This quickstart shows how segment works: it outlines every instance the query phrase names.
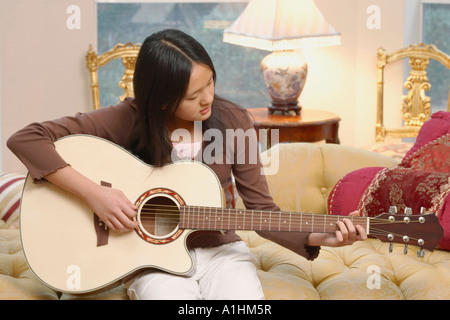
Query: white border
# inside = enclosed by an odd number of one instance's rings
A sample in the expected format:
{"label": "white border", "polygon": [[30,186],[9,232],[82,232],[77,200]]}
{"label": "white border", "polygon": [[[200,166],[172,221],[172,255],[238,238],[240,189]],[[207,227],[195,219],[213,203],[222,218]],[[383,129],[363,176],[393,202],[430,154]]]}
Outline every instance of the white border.
{"label": "white border", "polygon": [[229,3],[236,2],[247,2],[251,0],[143,0],[139,1],[135,0],[95,0],[96,3],[200,3],[221,2],[231,2]]}

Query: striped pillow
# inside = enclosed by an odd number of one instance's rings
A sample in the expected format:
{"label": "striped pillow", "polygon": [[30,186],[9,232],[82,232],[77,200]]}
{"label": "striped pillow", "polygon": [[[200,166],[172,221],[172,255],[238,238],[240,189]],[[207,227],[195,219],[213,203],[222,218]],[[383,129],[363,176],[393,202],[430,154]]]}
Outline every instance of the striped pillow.
{"label": "striped pillow", "polygon": [[26,176],[24,175],[13,173],[2,173],[0,176],[0,228],[18,228],[18,222],[20,202],[23,187]]}

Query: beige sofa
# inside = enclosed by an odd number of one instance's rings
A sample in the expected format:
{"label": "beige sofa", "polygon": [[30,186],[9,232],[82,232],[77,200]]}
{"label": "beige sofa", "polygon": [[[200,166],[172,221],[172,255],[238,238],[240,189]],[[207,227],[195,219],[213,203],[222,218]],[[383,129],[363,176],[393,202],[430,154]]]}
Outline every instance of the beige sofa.
{"label": "beige sofa", "polygon": [[[241,232],[241,236],[248,244],[257,259],[258,274],[262,282],[267,300],[291,299],[450,299],[450,252],[437,250],[432,252],[426,251],[425,258],[418,258],[416,254],[417,248],[411,245],[407,254],[403,255],[403,245],[394,245],[393,253],[389,253],[389,244],[372,239],[349,246],[338,248],[322,247],[319,257],[311,262],[276,244],[260,237],[253,232]],[[272,150],[272,154],[264,153],[261,158],[273,168],[279,167],[275,174],[266,176],[275,201],[283,210],[326,214],[327,199],[335,183],[347,173],[363,167],[376,166],[392,167],[398,164],[392,158],[371,152],[339,145],[322,145],[294,143],[278,145]],[[67,294],[58,294],[39,282],[27,266],[20,244],[20,232],[15,229],[0,229],[0,299],[128,299],[125,290],[120,286],[105,292],[78,296]]]}

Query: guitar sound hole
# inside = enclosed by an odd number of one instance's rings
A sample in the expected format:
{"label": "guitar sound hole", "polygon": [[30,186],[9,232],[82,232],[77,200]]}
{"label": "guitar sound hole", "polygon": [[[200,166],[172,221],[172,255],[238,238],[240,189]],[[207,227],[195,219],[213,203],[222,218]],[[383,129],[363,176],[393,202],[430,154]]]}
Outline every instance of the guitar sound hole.
{"label": "guitar sound hole", "polygon": [[178,230],[179,220],[179,208],[172,198],[164,196],[156,196],[147,199],[140,208],[140,221],[143,229],[149,236],[153,236],[157,238],[165,238],[170,236]]}

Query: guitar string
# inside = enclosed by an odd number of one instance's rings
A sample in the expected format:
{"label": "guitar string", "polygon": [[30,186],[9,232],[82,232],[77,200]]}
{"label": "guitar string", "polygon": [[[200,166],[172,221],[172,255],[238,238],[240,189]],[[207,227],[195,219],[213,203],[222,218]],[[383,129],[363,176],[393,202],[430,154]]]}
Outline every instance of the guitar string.
{"label": "guitar string", "polygon": [[[264,217],[260,216],[247,220],[241,217],[235,215],[227,217],[226,214],[222,217],[210,217],[199,215],[191,215],[183,220],[187,226],[198,225],[204,225],[218,224],[225,225],[230,224],[234,225],[241,224],[269,225],[275,228],[277,224],[284,227],[289,226],[294,229],[301,226],[305,227],[311,223],[313,227],[317,228],[336,227],[336,222],[345,217],[327,216],[325,217],[315,216],[314,219],[303,217],[289,217],[289,219],[282,219],[283,217],[278,216]],[[155,219],[159,219],[158,224],[162,226],[164,222],[168,225],[172,225],[179,222],[182,218],[179,216],[170,216],[166,214],[157,214],[159,213],[148,216],[140,216],[140,220],[144,223],[155,223]],[[384,220],[381,222],[370,222],[370,230],[372,233],[378,230],[384,230],[375,228],[376,225],[387,225],[400,224],[404,225],[405,223],[400,221],[396,222],[389,222],[389,224]],[[359,224],[364,227],[367,222],[367,218],[355,217],[349,217],[354,223]],[[419,223],[417,220],[411,223]],[[383,231],[386,233],[394,233],[389,231],[390,232]]]}
{"label": "guitar string", "polygon": [[[263,220],[281,221],[286,224],[289,219],[290,223],[297,222],[294,220],[304,220],[304,222],[309,222],[326,223],[324,222],[330,223],[340,221],[344,219],[349,219],[357,223],[366,224],[368,217],[371,226],[378,225],[388,225],[401,224],[406,225],[405,221],[390,221],[386,219],[375,218],[371,217],[334,216],[333,215],[313,214],[292,214],[292,216],[287,212],[260,213],[256,211],[257,216],[252,218],[250,217],[251,220],[258,220],[265,219]],[[213,212],[203,213],[181,213],[178,211],[167,212],[159,211],[141,211],[140,219],[154,219],[153,216],[163,217],[167,220],[168,219],[179,220],[181,216],[185,215],[187,220],[202,220],[210,218],[209,221],[245,220],[251,214],[245,215],[240,216],[238,212],[229,212],[217,213]],[[420,223],[420,221],[410,220],[409,224],[415,224]]]}
{"label": "guitar string", "polygon": [[[315,214],[311,214],[307,213],[303,214],[292,214],[292,217],[289,212],[281,212],[276,211],[269,213],[262,213],[255,211],[256,217],[250,217],[250,220],[270,220],[276,223],[280,221],[286,224],[288,219],[290,224],[297,222],[299,222],[294,220],[302,220],[305,222],[313,222],[319,224],[341,221],[346,218],[351,220],[355,223],[366,224],[369,217],[370,226],[381,225],[389,225],[400,224],[407,225],[403,220],[389,222],[390,220],[371,217],[334,216],[333,215]],[[209,221],[218,221],[243,220],[247,218],[251,215],[250,213],[244,217],[244,215],[240,216],[238,212],[225,212],[217,213],[213,212],[195,213],[181,213],[178,211],[158,211],[156,212],[152,210],[150,211],[140,211],[145,214],[139,216],[141,220],[150,220],[154,219],[154,216],[164,217],[165,221],[171,219],[175,221],[180,220],[182,215],[187,216],[184,220],[202,221],[206,219]],[[409,224],[415,224],[420,223],[420,221],[410,220]]]}
{"label": "guitar string", "polygon": [[[284,225],[284,229],[279,227],[274,226],[274,227],[271,226],[264,228],[261,225],[259,229],[255,226],[252,228],[247,228],[246,225],[234,228],[220,228],[216,226],[213,228],[204,226],[195,228],[187,226],[180,229],[220,230],[237,230],[235,231],[244,230],[262,230],[277,231],[281,232],[285,231],[296,232],[313,232],[334,233],[337,229],[329,229],[332,227],[328,226],[328,229],[323,229],[319,227],[315,230],[314,226],[311,226],[311,230],[300,231],[301,225],[297,224],[293,224],[288,231]],[[387,232],[383,230],[375,228],[371,228],[370,235],[375,236],[381,236],[385,237],[389,234],[391,234],[395,237],[397,237],[394,242],[403,244],[403,235],[399,233],[395,232]],[[176,230],[179,224],[166,224],[156,223],[158,224],[143,225],[145,230],[149,233],[149,229],[157,230],[155,229],[158,227],[166,228],[171,227],[170,231]],[[420,238],[413,237],[409,237],[410,245],[419,245],[414,243],[414,241],[418,241]],[[297,226],[300,230],[295,230]],[[166,234],[171,234],[169,232]]]}
{"label": "guitar string", "polygon": [[[383,219],[375,217],[346,216],[342,216],[314,213],[301,213],[285,211],[274,211],[256,210],[246,209],[226,208],[199,206],[180,206],[186,208],[191,208],[204,211],[203,213],[199,212],[186,212],[183,214],[190,215],[203,215],[208,214],[212,215],[221,214],[240,214],[244,212],[244,215],[249,214],[253,212],[259,215],[279,215],[283,214],[295,216],[308,216],[308,215],[320,218],[321,217],[325,217],[329,218],[334,217],[343,217],[359,219],[364,223],[368,217],[372,222],[381,222],[386,223],[387,219]],[[180,214],[180,210],[178,206],[174,205],[166,205],[152,204],[148,205],[146,204],[140,212],[149,213],[154,213],[155,209],[152,207],[170,208],[168,209],[159,209],[157,213],[163,214],[166,212],[169,212],[165,214],[168,215],[171,213],[178,215]],[[392,224],[397,223],[406,223],[402,220],[397,220],[388,222]],[[408,222],[413,223],[419,222],[414,219]],[[212,210],[218,210],[221,212],[212,212]],[[146,206],[151,208],[147,209],[144,209]],[[418,215],[414,216],[418,218]]]}
{"label": "guitar string", "polygon": [[[252,229],[247,227],[242,217],[241,219],[237,219],[237,214],[243,210],[235,209],[229,209],[229,212],[221,212],[220,215],[225,215],[225,217],[221,219],[200,220],[199,218],[205,215],[217,215],[219,214],[210,211],[217,209],[213,207],[205,207],[191,206],[191,208],[203,209],[204,211],[208,210],[208,213],[184,213],[194,220],[185,224],[189,225],[194,223],[198,225],[203,224],[203,228],[197,227],[200,229],[219,229],[216,224],[220,224],[223,228],[223,224],[231,224],[242,226],[237,222],[242,222],[243,228],[229,228],[233,230]],[[156,226],[163,227],[172,227],[180,221],[180,211],[178,206],[170,205],[164,205],[150,204],[151,209],[141,210],[141,212],[148,213],[153,217],[140,216],[143,223],[147,223],[147,227],[152,228]],[[324,230],[330,229],[326,232],[334,232],[336,225],[331,225],[333,219],[339,221],[342,216],[336,216],[306,213],[307,214],[294,214],[294,221],[290,218],[289,228],[294,231],[301,228],[306,228],[305,223],[308,222],[313,222],[308,220],[302,221],[305,215],[314,215],[314,224],[307,227]],[[278,230],[286,229],[286,219],[281,219],[281,214],[291,215],[291,212],[278,211],[274,212],[267,212],[261,211],[257,218],[260,219],[260,228],[261,230],[263,223],[265,227],[269,223],[269,229]],[[370,234],[373,235],[385,236],[390,233],[395,236],[402,237],[400,233],[390,231],[389,232],[373,227],[370,230]],[[371,226],[379,224],[387,224],[388,219],[370,218]],[[367,217],[349,217],[354,221],[359,219],[364,224],[366,222]],[[389,222],[388,225],[395,224],[404,224],[405,222],[400,220]],[[267,221],[262,222],[261,219],[264,219],[264,215],[268,215],[269,218],[273,218],[273,221]],[[164,223],[155,221],[155,215],[162,217]],[[153,207],[156,207],[171,208],[156,211]],[[226,214],[233,214],[232,210],[236,216],[226,218]],[[418,240],[418,238],[410,237],[410,240]],[[214,223],[215,228],[211,228],[211,223]],[[322,226],[325,222],[330,225]],[[409,222],[416,223],[420,221],[411,221]],[[278,229],[276,226],[277,222],[279,225]],[[218,209],[225,210],[222,208],[216,208]],[[255,213],[259,213],[257,209]],[[176,218],[172,216],[176,214]],[[196,217],[198,221],[195,223]],[[253,221],[249,222],[253,225]],[[258,225],[258,221],[256,221],[256,225]],[[204,225],[208,223],[208,227]],[[282,224],[279,223],[283,220]],[[273,222],[274,226],[271,225]]]}

